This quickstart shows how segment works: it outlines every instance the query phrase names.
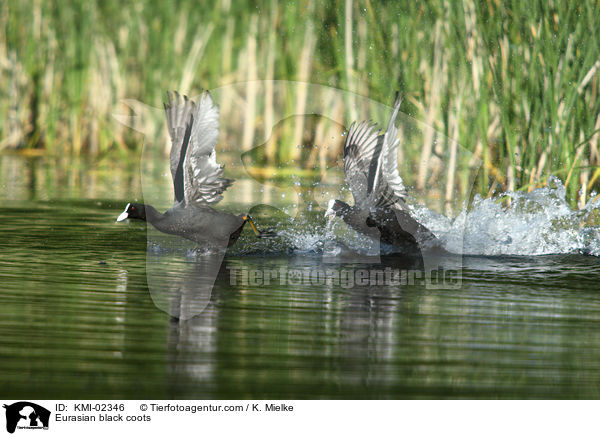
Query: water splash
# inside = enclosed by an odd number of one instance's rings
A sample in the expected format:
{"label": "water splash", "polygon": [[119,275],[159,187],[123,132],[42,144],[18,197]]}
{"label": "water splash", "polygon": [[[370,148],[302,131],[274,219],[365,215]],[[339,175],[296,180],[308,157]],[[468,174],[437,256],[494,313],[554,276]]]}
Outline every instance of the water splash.
{"label": "water splash", "polygon": [[[484,199],[477,195],[469,211],[465,207],[454,220],[434,213],[423,207],[413,207],[413,213],[417,219],[432,230],[442,241],[447,250],[454,253],[473,255],[539,255],[577,253],[600,256],[600,202],[591,200],[581,209],[575,210],[570,207],[566,199],[566,190],[560,179],[551,176],[547,186],[528,193],[522,192],[507,192],[495,197]],[[509,197],[511,203],[509,208],[504,204]]]}
{"label": "water splash", "polygon": [[[409,207],[414,217],[433,232],[440,240],[447,251],[457,254],[495,256],[508,255],[521,255],[526,256],[575,253],[600,256],[600,201],[591,200],[581,210],[572,209],[566,199],[566,191],[562,182],[556,177],[550,177],[548,186],[529,192],[507,192],[491,198],[476,196],[471,207],[463,209],[457,217],[452,219],[413,202]],[[309,210],[304,204],[299,214],[297,208],[272,209],[270,214],[260,218],[261,226],[275,231],[278,237],[270,239],[257,239],[249,231],[228,252],[235,255],[284,253],[302,255],[344,256],[348,252],[369,256],[395,251],[353,230],[338,217],[326,223],[323,210]],[[290,217],[297,212],[295,219]]]}

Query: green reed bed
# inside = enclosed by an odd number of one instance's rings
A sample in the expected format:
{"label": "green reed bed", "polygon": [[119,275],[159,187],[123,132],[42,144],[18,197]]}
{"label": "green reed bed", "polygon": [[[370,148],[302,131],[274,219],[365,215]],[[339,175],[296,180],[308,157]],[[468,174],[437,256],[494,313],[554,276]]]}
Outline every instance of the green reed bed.
{"label": "green reed bed", "polygon": [[[600,121],[600,2],[545,1],[536,3],[462,0],[431,0],[423,2],[384,2],[339,0],[335,2],[218,1],[214,2],[91,1],[8,0],[0,4],[0,119],[0,149],[40,149],[52,154],[128,155],[141,147],[140,135],[115,121],[112,115],[127,110],[119,101],[129,97],[157,107],[164,99],[164,91],[172,88],[194,96],[203,88],[214,88],[235,82],[259,80],[293,80],[333,86],[391,105],[396,88],[404,95],[403,111],[474,153],[483,162],[477,180],[477,190],[484,195],[503,189],[531,189],[544,184],[551,173],[565,181],[572,202],[583,205],[600,185],[600,154],[598,148]],[[243,106],[234,103],[222,109],[223,115],[240,118],[240,149],[247,150],[255,145],[258,121],[270,126],[275,116],[273,89],[246,87]],[[297,117],[297,125],[282,129],[279,137],[269,143],[257,163],[272,166],[293,161],[295,166],[312,168],[331,164],[341,150],[331,150],[318,156],[304,155],[296,145],[303,140],[304,118]],[[465,179],[458,161],[454,165],[451,142],[435,143],[425,134],[420,144],[402,149],[402,157],[414,171],[413,184],[417,190],[426,190],[433,170],[428,162],[436,155],[449,159],[448,181]],[[307,108],[309,95],[300,88],[287,104],[299,115]],[[348,95],[330,103],[337,110],[360,114]],[[315,127],[326,133],[329,127]]]}

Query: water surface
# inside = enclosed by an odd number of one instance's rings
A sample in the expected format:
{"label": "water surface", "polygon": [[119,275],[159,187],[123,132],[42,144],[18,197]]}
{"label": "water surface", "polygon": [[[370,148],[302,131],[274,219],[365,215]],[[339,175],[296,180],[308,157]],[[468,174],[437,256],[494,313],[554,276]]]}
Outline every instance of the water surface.
{"label": "water surface", "polygon": [[[578,254],[538,256],[467,256],[463,258],[462,286],[430,290],[420,284],[347,286],[314,283],[254,284],[243,280],[242,270],[312,271],[325,268],[319,253],[230,253],[222,263],[205,310],[187,321],[177,320],[157,308],[149,291],[147,256],[171,266],[172,282],[181,283],[180,290],[199,273],[198,260],[184,251],[147,251],[146,227],[142,222],[114,223],[130,196],[140,195],[134,175],[110,175],[121,185],[110,200],[110,185],[87,197],[69,189],[32,193],[25,182],[12,186],[3,175],[5,192],[0,208],[0,393],[6,398],[499,398],[599,398],[600,376],[600,259]],[[334,269],[374,269],[379,265],[338,263],[325,265]],[[252,244],[252,232],[246,228],[240,244]]]}

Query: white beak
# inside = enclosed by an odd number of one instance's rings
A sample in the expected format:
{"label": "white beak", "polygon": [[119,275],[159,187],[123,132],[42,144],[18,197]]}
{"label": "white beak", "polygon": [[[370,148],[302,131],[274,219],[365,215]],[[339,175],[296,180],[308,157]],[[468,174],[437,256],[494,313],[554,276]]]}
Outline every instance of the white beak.
{"label": "white beak", "polygon": [[120,222],[125,220],[129,218],[127,210],[129,209],[130,203],[128,203],[125,208],[125,209],[119,216],[116,221],[116,222]]}
{"label": "white beak", "polygon": [[116,221],[116,222],[120,222],[125,220],[129,218],[127,210],[129,209],[130,205],[130,203],[128,203],[125,208],[124,210],[119,216]]}
{"label": "white beak", "polygon": [[121,213],[117,219],[116,222],[120,222],[126,220],[128,217],[128,213],[125,211]]}

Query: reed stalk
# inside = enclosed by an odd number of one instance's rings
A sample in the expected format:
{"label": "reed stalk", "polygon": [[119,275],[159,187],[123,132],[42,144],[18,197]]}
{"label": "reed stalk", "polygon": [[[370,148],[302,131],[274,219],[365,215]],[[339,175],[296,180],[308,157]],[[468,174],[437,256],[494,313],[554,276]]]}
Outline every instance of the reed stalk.
{"label": "reed stalk", "polygon": [[[175,9],[169,3],[146,0],[125,3],[115,0],[67,0],[59,5],[45,0],[7,0],[0,3],[0,120],[0,149],[8,151],[32,150],[54,156],[86,155],[96,158],[113,155],[117,161],[140,151],[143,143],[138,134],[113,121],[112,114],[120,112],[120,100],[129,97],[157,107],[169,88],[195,95],[202,89],[217,88],[235,82],[249,82],[242,92],[221,95],[221,113],[234,128],[222,132],[221,140],[231,151],[248,150],[257,144],[257,137],[276,122],[281,105],[298,116],[310,106],[309,95],[300,86],[298,95],[278,96],[271,80],[297,80],[326,85],[390,104],[397,88],[404,97],[403,111],[431,128],[416,134],[402,125],[402,166],[407,184],[426,192],[431,182],[450,178],[460,189],[479,160],[484,163],[477,179],[477,191],[484,195],[503,189],[533,189],[544,184],[552,173],[568,178],[567,193],[573,204],[583,205],[600,186],[600,156],[596,131],[600,128],[600,3],[558,0],[533,4],[466,0],[427,0],[423,3],[338,0],[328,3],[279,4],[273,0],[196,2],[181,0]],[[287,126],[268,143],[257,165],[326,168],[339,162],[342,141],[329,141],[330,135],[340,135],[339,126],[321,119],[310,133],[301,117],[294,117],[298,124]],[[327,107],[348,125],[354,119],[374,117],[352,94],[332,94]],[[295,147],[305,132],[315,136],[324,146],[306,153]],[[461,162],[461,149],[472,153],[471,162]],[[151,133],[165,139],[161,123]],[[444,186],[439,195],[446,200],[451,189]],[[443,137],[456,138],[456,151]],[[256,80],[268,80],[264,87],[251,84]],[[581,138],[589,140],[581,149]],[[455,108],[458,118],[447,108]]]}

